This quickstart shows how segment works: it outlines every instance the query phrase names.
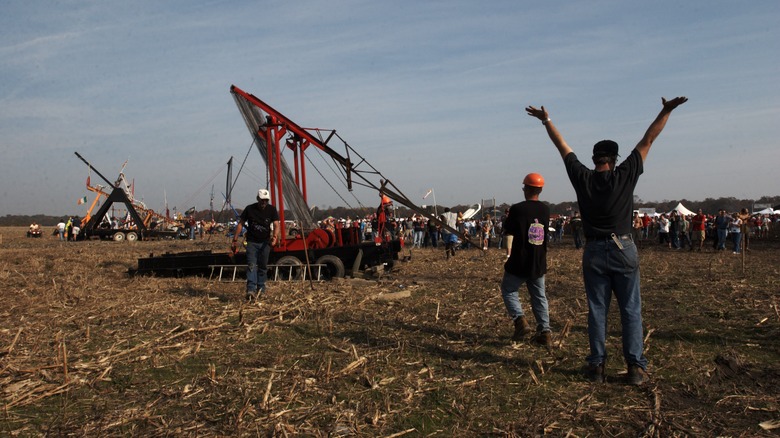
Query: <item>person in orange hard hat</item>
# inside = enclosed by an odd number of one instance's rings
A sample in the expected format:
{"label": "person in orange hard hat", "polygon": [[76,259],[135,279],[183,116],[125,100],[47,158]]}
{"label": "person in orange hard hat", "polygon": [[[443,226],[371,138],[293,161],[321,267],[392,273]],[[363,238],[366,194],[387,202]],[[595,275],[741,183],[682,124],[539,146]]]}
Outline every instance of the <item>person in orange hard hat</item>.
{"label": "person in orange hard hat", "polygon": [[547,228],[550,214],[549,207],[538,199],[544,185],[544,179],[539,173],[529,173],[523,180],[524,201],[511,206],[505,220],[504,229],[506,236],[508,258],[504,265],[504,273],[501,284],[501,294],[509,316],[512,318],[514,326],[513,341],[519,341],[533,332],[524,314],[519,298],[519,289],[524,283],[530,295],[531,306],[536,322],[536,332],[531,342],[551,348],[551,332],[547,299],[545,291],[545,276],[547,269],[546,253],[547,249]]}
{"label": "person in orange hard hat", "polygon": [[523,183],[525,186],[543,188],[545,183],[543,176],[537,173],[530,173],[524,178]]}

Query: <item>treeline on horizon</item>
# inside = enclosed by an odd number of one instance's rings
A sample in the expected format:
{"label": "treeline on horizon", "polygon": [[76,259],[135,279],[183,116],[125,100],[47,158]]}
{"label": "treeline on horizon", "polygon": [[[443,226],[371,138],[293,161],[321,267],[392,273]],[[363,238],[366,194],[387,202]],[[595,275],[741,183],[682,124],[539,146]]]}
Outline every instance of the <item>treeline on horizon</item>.
{"label": "treeline on horizon", "polygon": [[[754,204],[763,204],[770,205],[776,209],[780,209],[780,196],[764,196],[756,200],[748,199],[738,199],[734,197],[708,198],[702,201],[678,200],[665,200],[658,202],[646,202],[635,197],[635,209],[644,208],[655,208],[657,212],[666,212],[671,210],[681,203],[687,208],[693,211],[700,209],[706,214],[716,214],[719,209],[724,209],[729,212],[735,212],[745,208],[752,213]],[[70,215],[53,216],[39,214],[35,215],[7,215],[0,218],[0,226],[29,226],[33,221],[42,226],[53,226]],[[314,220],[321,220],[330,216],[337,218],[356,217],[364,217],[374,212],[378,206],[357,208],[343,207],[316,208],[313,213]],[[208,210],[194,212],[195,220],[209,220],[213,217],[218,222],[226,222],[233,217],[232,211],[213,212]],[[545,202],[550,208],[551,214],[570,215],[579,209],[575,200],[556,204]],[[427,206],[425,210],[431,215],[436,211],[440,214],[447,207],[456,212],[464,212],[475,205],[463,204],[453,206]],[[511,205],[507,203],[502,203],[495,206],[484,206],[480,214],[493,214],[494,210],[499,216]],[[398,206],[396,210],[396,217],[408,217],[416,213],[406,207]],[[287,219],[292,219],[288,213]]]}

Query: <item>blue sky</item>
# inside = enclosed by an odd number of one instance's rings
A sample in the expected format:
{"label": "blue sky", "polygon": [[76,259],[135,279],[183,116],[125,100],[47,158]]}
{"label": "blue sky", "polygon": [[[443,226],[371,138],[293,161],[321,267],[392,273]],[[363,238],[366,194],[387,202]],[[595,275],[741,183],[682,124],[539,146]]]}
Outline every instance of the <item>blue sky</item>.
{"label": "blue sky", "polygon": [[[239,166],[250,149],[251,138],[228,90],[232,83],[266,101],[302,126],[335,129],[362,155],[411,198],[426,204],[421,195],[433,187],[438,205],[466,204],[489,198],[511,203],[521,200],[521,180],[527,172],[542,172],[547,183],[541,199],[556,202],[575,200],[561,160],[539,122],[526,115],[523,107],[544,105],[574,151],[587,162],[594,143],[607,137],[618,142],[625,157],[661,108],[661,97],[688,96],[689,102],[677,109],[650,153],[635,193],[642,200],[691,199],[727,196],[750,198],[780,194],[780,58],[779,1],[638,2],[412,1],[381,2],[373,1],[67,1],[7,0],[0,5],[0,214],[84,214],[76,200],[89,194],[83,186],[89,169],[72,153],[77,150],[112,180],[127,159],[126,176],[136,181],[136,195],[150,207],[162,211],[166,195],[171,207],[207,209],[212,185],[218,199],[225,186],[225,164],[232,155]],[[251,150],[233,195],[238,207],[250,203],[267,178],[258,152]],[[339,196],[313,177],[309,185],[311,206],[360,205],[342,189]],[[376,195],[356,191],[362,205],[376,205]],[[315,163],[334,187],[341,185],[327,166]]]}

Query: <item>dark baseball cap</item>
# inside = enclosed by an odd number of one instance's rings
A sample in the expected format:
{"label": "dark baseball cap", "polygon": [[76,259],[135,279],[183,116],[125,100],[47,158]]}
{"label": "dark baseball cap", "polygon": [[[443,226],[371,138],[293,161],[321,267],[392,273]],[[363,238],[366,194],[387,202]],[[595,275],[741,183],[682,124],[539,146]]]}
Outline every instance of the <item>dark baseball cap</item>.
{"label": "dark baseball cap", "polygon": [[619,148],[617,143],[611,140],[603,140],[596,143],[593,148],[593,158],[607,157],[611,157],[618,156],[618,152]]}

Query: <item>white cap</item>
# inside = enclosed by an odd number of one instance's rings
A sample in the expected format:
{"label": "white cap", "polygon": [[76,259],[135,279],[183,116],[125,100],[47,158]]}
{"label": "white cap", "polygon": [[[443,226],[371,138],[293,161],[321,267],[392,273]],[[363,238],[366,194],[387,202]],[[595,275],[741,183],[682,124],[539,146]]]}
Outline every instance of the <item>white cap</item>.
{"label": "white cap", "polygon": [[260,200],[270,200],[270,194],[268,190],[263,189],[259,189],[258,191],[257,198]]}

